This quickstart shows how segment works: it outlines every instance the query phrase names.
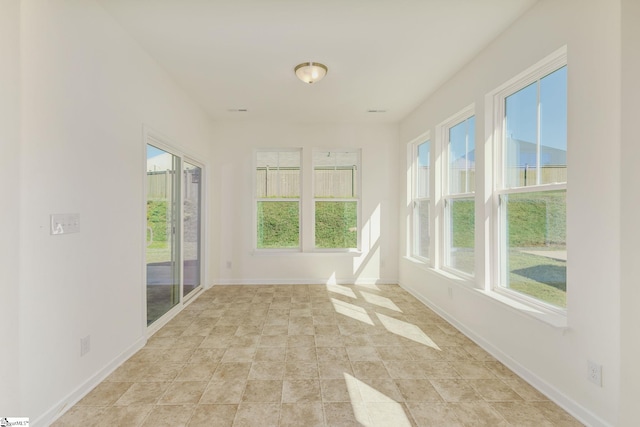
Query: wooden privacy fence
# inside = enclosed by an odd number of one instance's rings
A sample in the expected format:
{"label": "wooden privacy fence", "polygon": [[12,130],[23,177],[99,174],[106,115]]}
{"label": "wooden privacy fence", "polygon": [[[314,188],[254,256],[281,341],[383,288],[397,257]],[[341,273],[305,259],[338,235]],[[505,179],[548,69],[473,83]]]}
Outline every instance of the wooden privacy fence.
{"label": "wooden privacy fence", "polygon": [[[359,190],[357,186],[357,170],[355,166],[345,166],[341,167],[315,167],[314,176],[315,197],[351,198],[357,196]],[[271,197],[286,198],[299,197],[300,189],[300,168],[281,168],[258,167],[256,171],[256,197],[261,198],[267,198]]]}
{"label": "wooden privacy fence", "polygon": [[[563,165],[561,166],[543,166],[538,170],[533,167],[517,167],[508,169],[506,178],[509,183],[517,183],[517,186],[531,186],[537,184],[537,176],[540,172],[540,183],[542,184],[567,182],[567,167]],[[465,188],[464,184],[468,178],[468,188],[473,189],[475,186],[476,173],[474,169],[453,169],[452,174],[452,179],[450,185],[453,184],[455,188]],[[423,197],[429,194],[430,174],[430,169],[427,167],[419,167],[417,172],[416,195],[419,197]]]}
{"label": "wooden privacy fence", "polygon": [[[171,197],[170,190],[172,186],[172,182],[175,172],[171,170],[164,171],[147,171],[147,199],[167,199]],[[182,185],[184,198],[187,200],[199,197],[199,187],[201,184],[201,177],[200,168],[196,169],[188,169],[184,170],[183,182]]]}

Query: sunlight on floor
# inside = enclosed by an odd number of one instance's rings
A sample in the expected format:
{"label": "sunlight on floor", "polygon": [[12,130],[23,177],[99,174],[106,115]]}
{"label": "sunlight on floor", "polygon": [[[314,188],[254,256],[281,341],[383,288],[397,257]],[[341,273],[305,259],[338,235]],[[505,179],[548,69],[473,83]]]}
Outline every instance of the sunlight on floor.
{"label": "sunlight on floor", "polygon": [[357,297],[352,289],[346,286],[339,285],[335,284],[328,284],[327,283],[326,288],[329,292],[332,292],[336,293],[355,299],[357,299]]}
{"label": "sunlight on floor", "polygon": [[356,305],[352,304],[334,298],[330,298],[336,312],[351,318],[365,323],[374,327],[374,323],[370,317],[365,309]]}
{"label": "sunlight on floor", "polygon": [[372,294],[367,292],[361,291],[360,293],[367,302],[378,306],[399,312],[403,311],[389,298],[378,295]]}
{"label": "sunlight on floor", "polygon": [[433,340],[428,336],[417,326],[401,320],[390,317],[376,312],[377,317],[388,331],[421,344],[431,347],[437,350],[441,350]]}
{"label": "sunlight on floor", "polygon": [[[344,376],[348,389],[353,409],[354,416],[359,423],[364,426],[387,425],[397,427],[412,426],[401,404],[390,398],[364,382],[346,373],[345,372]],[[364,399],[365,405],[353,404],[361,399]],[[374,424],[373,420],[379,421]],[[379,424],[381,420],[384,424]]]}

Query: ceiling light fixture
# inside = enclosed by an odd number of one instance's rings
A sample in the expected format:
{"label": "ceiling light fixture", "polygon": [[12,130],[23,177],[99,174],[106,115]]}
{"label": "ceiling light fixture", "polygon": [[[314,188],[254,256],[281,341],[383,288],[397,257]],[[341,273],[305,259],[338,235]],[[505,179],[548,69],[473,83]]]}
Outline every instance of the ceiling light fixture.
{"label": "ceiling light fixture", "polygon": [[303,82],[311,84],[316,82],[320,80],[327,74],[328,68],[324,65],[320,63],[314,62],[306,62],[300,64],[296,66],[294,70],[297,77]]}

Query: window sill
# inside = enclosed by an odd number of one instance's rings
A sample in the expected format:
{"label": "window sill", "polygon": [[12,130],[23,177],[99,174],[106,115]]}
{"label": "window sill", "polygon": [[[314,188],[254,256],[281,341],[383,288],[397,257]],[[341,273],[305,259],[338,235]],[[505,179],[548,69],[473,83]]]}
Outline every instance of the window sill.
{"label": "window sill", "polygon": [[252,256],[304,256],[317,255],[346,256],[357,257],[363,255],[363,251],[352,249],[354,250],[314,250],[308,251],[276,249],[263,249],[261,250],[253,250],[251,253]]}
{"label": "window sill", "polygon": [[404,259],[414,264],[421,269],[438,275],[450,282],[472,292],[476,292],[493,301],[525,316],[533,318],[557,329],[566,330],[568,326],[567,316],[565,315],[524,303],[492,290],[479,289],[475,286],[475,282],[465,278],[440,269],[433,268],[421,260],[405,255]]}
{"label": "window sill", "polygon": [[509,307],[514,310],[527,316],[532,317],[542,322],[559,329],[567,329],[568,327],[567,316],[559,313],[554,312],[523,303],[500,293],[490,290],[474,289],[478,292],[493,300]]}

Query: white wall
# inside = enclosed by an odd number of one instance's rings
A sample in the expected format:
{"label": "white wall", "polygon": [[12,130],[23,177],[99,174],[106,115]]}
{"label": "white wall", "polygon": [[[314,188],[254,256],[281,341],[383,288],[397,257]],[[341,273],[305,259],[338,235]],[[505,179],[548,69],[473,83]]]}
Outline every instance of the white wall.
{"label": "white wall", "polygon": [[0,4],[0,193],[2,200],[0,204],[0,224],[2,224],[2,235],[0,239],[0,335],[4,348],[0,353],[0,376],[2,384],[0,388],[0,412],[3,416],[20,414],[18,369],[19,357],[18,349],[19,345],[19,260],[18,256],[19,244],[19,202],[20,198],[19,187],[20,117],[20,69],[19,38],[20,4],[19,0],[3,0]]}
{"label": "white wall", "polygon": [[[618,414],[620,375],[620,195],[620,5],[618,1],[542,0],[426,101],[401,124],[401,153],[407,152],[405,144],[471,103],[475,102],[478,145],[486,136],[484,106],[486,94],[565,44],[568,50],[568,163],[569,167],[567,211],[568,275],[568,328],[564,330],[543,323],[471,289],[448,280],[441,275],[404,259],[400,261],[400,283],[440,310],[502,360],[590,425],[615,425]],[[586,381],[587,358],[603,364],[603,384],[601,388]],[[484,210],[480,207],[476,219],[481,238],[486,231]],[[483,251],[480,249],[479,278],[482,286],[484,274]],[[479,181],[478,200],[485,200],[483,183]],[[400,211],[406,213],[406,200],[401,200]],[[447,289],[451,285],[454,298],[448,298]],[[400,220],[402,228],[407,227],[404,215]],[[406,247],[403,229],[401,248]]]}
{"label": "white wall", "polygon": [[638,224],[638,213],[640,209],[640,168],[637,163],[640,158],[640,138],[637,125],[640,114],[640,83],[638,79],[640,71],[640,4],[637,0],[622,0],[622,124],[621,183],[622,247],[621,251],[622,273],[621,304],[621,409],[619,425],[630,426],[638,423],[638,400],[640,396],[640,339],[640,279],[640,228]]}
{"label": "white wall", "polygon": [[[145,342],[143,299],[144,180],[145,154],[142,138],[143,123],[167,135],[184,149],[202,159],[208,159],[212,127],[209,120],[138,45],[92,0],[58,0],[53,2],[21,1],[22,150],[20,162],[21,224],[20,271],[20,351],[21,414],[40,424],[46,424],[67,404],[76,398],[126,355]],[[48,223],[50,213],[80,213],[80,234],[49,236]],[[91,352],[80,358],[80,338],[91,335]]]}
{"label": "white wall", "polygon": [[[397,125],[322,125],[255,123],[216,124],[216,150],[213,157],[214,182],[213,233],[211,240],[215,246],[211,259],[218,283],[326,283],[330,280],[346,283],[371,283],[376,282],[395,283],[397,279],[397,205],[398,201],[397,152]],[[311,170],[310,156],[312,148],[362,148],[362,218],[363,250],[361,255],[304,253],[267,255],[253,253],[253,159],[255,148],[287,148],[292,147],[303,148],[303,169]],[[303,204],[303,246],[310,245],[309,222],[312,218],[312,204]],[[303,193],[309,195],[313,192],[308,178],[303,184]],[[231,262],[232,267],[227,269],[227,262]],[[303,179],[311,175],[303,174]]]}

